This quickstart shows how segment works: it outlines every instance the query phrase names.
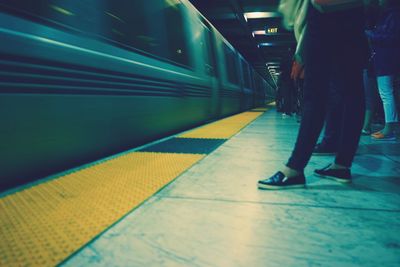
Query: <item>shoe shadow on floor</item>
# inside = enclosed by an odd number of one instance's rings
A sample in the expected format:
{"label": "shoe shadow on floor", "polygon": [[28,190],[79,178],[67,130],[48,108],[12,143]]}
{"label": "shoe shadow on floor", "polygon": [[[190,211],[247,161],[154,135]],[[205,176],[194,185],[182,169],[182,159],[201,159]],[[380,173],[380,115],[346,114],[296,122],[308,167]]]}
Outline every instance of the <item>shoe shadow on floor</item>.
{"label": "shoe shadow on floor", "polygon": [[[384,160],[376,156],[372,155],[371,154],[373,153],[369,153],[369,154],[359,155],[355,157],[354,163],[367,170],[370,172],[378,172],[383,169]],[[383,154],[382,157],[384,157]]]}
{"label": "shoe shadow on floor", "polygon": [[329,191],[368,191],[372,192],[377,190],[375,190],[370,188],[363,185],[354,184],[354,182],[349,184],[345,184],[333,181],[329,184],[321,184],[317,182],[307,183],[307,189],[309,190],[313,190],[322,191],[320,190]]}
{"label": "shoe shadow on floor", "polygon": [[354,173],[352,183],[348,184],[338,183],[340,182],[331,181],[328,183],[322,184],[318,181],[314,181],[310,183],[307,183],[307,189],[314,190],[339,191],[363,191],[374,192],[391,193],[400,194],[400,176],[370,176],[355,174]]}
{"label": "shoe shadow on floor", "polygon": [[400,143],[396,142],[393,142],[377,141],[375,142],[370,144],[366,144],[360,145],[357,152],[361,154],[373,154],[393,156],[400,156]]}

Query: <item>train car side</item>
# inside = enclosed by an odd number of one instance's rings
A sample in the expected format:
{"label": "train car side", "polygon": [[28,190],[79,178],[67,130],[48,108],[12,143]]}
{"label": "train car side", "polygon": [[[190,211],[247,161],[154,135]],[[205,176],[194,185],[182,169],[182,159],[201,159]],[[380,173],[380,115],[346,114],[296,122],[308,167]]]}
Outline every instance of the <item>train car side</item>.
{"label": "train car side", "polygon": [[[237,76],[237,83],[230,81],[226,71],[223,47],[228,47],[237,63],[238,54],[197,12],[187,1],[153,1],[151,5],[141,1],[102,1],[96,7],[94,1],[82,1],[78,4],[64,2],[66,6],[57,6],[50,1],[40,0],[42,10],[30,9],[19,1],[1,0],[0,29],[1,78],[0,87],[1,152],[0,161],[0,188],[4,189],[120,152],[223,116],[233,114],[252,105],[242,103],[243,88],[240,84],[241,75],[236,66],[233,71]],[[90,7],[91,22],[84,15]]]}

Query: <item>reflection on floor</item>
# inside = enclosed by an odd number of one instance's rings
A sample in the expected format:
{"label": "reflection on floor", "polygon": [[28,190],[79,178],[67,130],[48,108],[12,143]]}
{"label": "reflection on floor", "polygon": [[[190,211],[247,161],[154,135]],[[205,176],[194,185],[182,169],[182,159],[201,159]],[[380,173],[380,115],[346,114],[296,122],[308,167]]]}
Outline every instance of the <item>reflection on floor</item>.
{"label": "reflection on floor", "polygon": [[285,117],[272,111],[267,112],[183,174],[178,179],[130,214],[123,220],[67,261],[64,266],[245,266],[400,266],[400,142],[378,143],[367,136],[362,138],[352,171],[354,178],[353,185],[343,185],[332,181],[320,179],[312,175],[313,170],[332,161],[332,156],[313,156],[306,170],[308,187],[304,189],[277,191],[258,190],[256,184],[259,179],[271,174],[287,160],[297,134],[298,124],[293,117]]}

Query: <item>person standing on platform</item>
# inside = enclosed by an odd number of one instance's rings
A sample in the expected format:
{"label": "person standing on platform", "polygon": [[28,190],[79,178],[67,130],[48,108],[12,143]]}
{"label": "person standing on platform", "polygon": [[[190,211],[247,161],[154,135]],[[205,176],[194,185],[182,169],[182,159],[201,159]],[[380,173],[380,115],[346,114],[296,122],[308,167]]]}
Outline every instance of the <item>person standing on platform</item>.
{"label": "person standing on platform", "polygon": [[[336,87],[336,86],[333,80],[330,90],[323,138],[314,148],[313,155],[332,155],[336,154],[340,137],[343,118],[343,101],[341,92]],[[364,135],[371,135],[371,125],[376,99],[377,101],[378,94],[375,77],[373,71],[370,60],[367,60],[365,64],[363,72],[363,82],[365,97],[366,108],[362,133]],[[371,0],[369,3],[365,2],[365,29],[372,29],[376,24],[378,9],[378,0]]]}
{"label": "person standing on platform", "polygon": [[[364,122],[362,130],[362,135],[371,135],[371,127],[372,121],[377,103],[378,97],[378,92],[376,78],[372,60],[372,56],[371,49],[369,49],[369,59],[363,71],[364,86],[366,107]],[[372,30],[376,25],[380,9],[378,0],[371,0],[366,6],[365,11],[365,15],[366,19],[365,28],[367,30]]]}
{"label": "person standing on platform", "polygon": [[[307,25],[304,37],[304,56],[306,64],[304,86],[304,101],[302,117],[296,143],[291,156],[285,166],[269,178],[258,181],[258,189],[281,189],[301,187],[305,186],[304,170],[311,156],[322,128],[325,117],[325,111],[329,96],[329,88],[333,80],[343,96],[344,112],[342,129],[335,161],[324,168],[319,170],[315,170],[316,174],[343,182],[351,182],[350,168],[358,146],[362,126],[365,107],[362,77],[362,71],[367,51],[364,32],[364,19],[363,0],[348,0],[346,7],[340,6],[332,6],[337,0],[312,0],[309,5],[306,20]],[[332,7],[330,12],[321,10],[321,4],[328,4],[324,7]],[[331,10],[339,7],[340,10]],[[338,0],[342,3],[347,1]]]}
{"label": "person standing on platform", "polygon": [[[291,66],[292,61],[290,57],[286,57],[283,61],[281,65],[281,73],[279,76],[277,84],[278,89],[281,91],[282,99],[282,109],[283,115],[291,116],[294,111],[294,96],[295,92],[294,83],[290,76]],[[291,55],[292,53],[292,49],[288,49],[288,54]]]}
{"label": "person standing on platform", "polygon": [[381,0],[380,3],[383,7],[383,12],[376,26],[373,30],[367,30],[366,33],[369,39],[373,51],[373,55],[372,59],[374,64],[376,74],[379,93],[381,97],[383,105],[385,117],[385,127],[381,130],[371,135],[374,140],[396,140],[395,131],[395,127],[399,119],[395,101],[394,92],[395,76],[400,73],[400,0]]}

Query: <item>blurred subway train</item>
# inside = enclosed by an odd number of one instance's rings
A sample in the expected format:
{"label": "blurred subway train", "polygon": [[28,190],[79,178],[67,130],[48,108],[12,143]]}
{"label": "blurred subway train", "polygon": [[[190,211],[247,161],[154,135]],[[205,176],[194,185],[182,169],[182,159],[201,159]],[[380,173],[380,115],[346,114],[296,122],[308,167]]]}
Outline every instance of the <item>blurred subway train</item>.
{"label": "blurred subway train", "polygon": [[0,62],[1,66],[0,95],[0,191],[5,189],[123,151],[210,121],[262,105],[267,97],[273,97],[272,89],[248,63],[187,0],[82,0],[78,1],[56,0],[0,0]]}

